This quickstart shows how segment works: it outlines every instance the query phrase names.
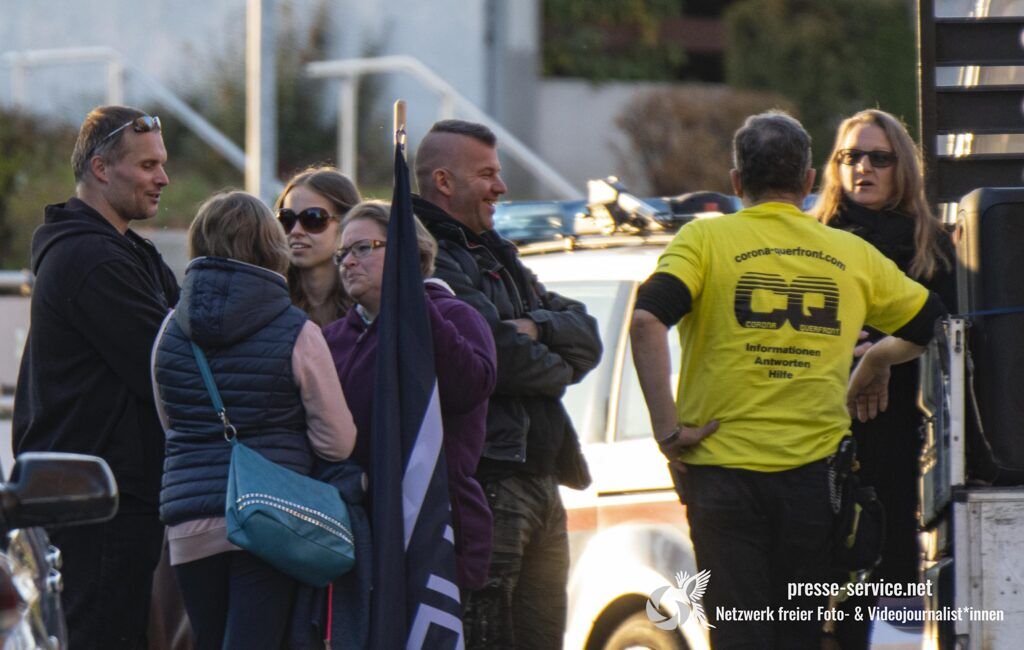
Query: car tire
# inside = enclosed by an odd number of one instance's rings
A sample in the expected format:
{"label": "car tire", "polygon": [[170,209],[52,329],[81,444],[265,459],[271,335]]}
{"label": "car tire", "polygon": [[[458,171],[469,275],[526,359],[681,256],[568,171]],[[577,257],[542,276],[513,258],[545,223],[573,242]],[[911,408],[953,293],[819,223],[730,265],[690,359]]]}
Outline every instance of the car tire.
{"label": "car tire", "polygon": [[645,612],[639,612],[628,617],[616,627],[604,645],[602,650],[623,650],[641,648],[646,648],[650,650],[687,650],[688,646],[684,640],[677,631],[667,631],[659,629],[651,623]]}

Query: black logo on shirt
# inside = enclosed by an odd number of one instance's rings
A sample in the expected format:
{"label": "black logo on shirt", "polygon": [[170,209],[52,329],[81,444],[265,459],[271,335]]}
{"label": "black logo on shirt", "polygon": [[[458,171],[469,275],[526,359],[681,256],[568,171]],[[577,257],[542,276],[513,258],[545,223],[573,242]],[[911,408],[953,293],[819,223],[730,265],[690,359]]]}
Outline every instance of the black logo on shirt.
{"label": "black logo on shirt", "polygon": [[[735,290],[734,308],[737,320],[742,327],[760,329],[780,329],[787,321],[796,331],[837,336],[841,334],[841,323],[838,319],[839,295],[838,285],[831,278],[808,276],[798,276],[789,284],[781,274],[748,272],[740,277]],[[770,292],[774,296],[785,297],[786,307],[761,312],[754,309],[754,295],[760,291]],[[778,302],[763,299],[760,304]]]}

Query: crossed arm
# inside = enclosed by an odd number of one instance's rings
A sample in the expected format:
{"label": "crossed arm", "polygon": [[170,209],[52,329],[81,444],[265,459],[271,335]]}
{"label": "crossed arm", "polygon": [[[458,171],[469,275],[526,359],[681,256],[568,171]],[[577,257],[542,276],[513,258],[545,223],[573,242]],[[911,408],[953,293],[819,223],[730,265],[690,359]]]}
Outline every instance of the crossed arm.
{"label": "crossed arm", "polygon": [[582,304],[546,291],[542,295],[552,309],[538,309],[519,319],[502,320],[494,304],[478,289],[459,266],[439,256],[435,276],[444,280],[458,297],[476,309],[491,327],[497,352],[497,383],[493,393],[500,395],[561,398],[567,386],[578,381],[598,363],[601,353],[601,345],[596,320],[587,314]]}

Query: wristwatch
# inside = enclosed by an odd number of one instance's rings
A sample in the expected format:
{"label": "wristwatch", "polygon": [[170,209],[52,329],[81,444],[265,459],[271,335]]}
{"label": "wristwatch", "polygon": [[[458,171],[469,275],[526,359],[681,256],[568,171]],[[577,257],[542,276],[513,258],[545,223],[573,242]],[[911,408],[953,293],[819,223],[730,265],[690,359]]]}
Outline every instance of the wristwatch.
{"label": "wristwatch", "polygon": [[660,438],[656,438],[657,445],[662,448],[667,444],[676,439],[681,431],[682,425],[678,425],[668,434]]}

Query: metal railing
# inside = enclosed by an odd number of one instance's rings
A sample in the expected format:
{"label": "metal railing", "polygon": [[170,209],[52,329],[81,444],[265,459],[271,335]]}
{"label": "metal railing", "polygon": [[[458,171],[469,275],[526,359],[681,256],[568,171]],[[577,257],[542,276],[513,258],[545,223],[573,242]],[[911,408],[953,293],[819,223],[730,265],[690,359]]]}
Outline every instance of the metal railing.
{"label": "metal railing", "polygon": [[33,278],[32,274],[27,270],[5,270],[0,272],[0,295],[30,295]]}
{"label": "metal railing", "polygon": [[[118,51],[108,47],[84,47],[31,50],[5,52],[0,59],[11,71],[11,104],[18,109],[31,106],[27,78],[30,68],[73,63],[95,63],[105,65],[107,70],[106,104],[124,104],[125,80],[129,76],[148,90],[155,102],[177,118],[203,141],[225,158],[228,162],[241,171],[245,172],[246,154],[243,150],[157,79],[128,63]],[[279,193],[284,187],[276,178],[275,191]]]}
{"label": "metal railing", "polygon": [[[501,148],[561,199],[581,199],[584,194],[520,140],[420,61],[412,56],[386,56],[382,57],[314,62],[306,65],[306,73],[312,78],[335,78],[340,80],[339,100],[338,163],[342,171],[355,179],[357,138],[356,132],[358,83],[361,76],[372,74],[407,73],[439,96],[441,119],[459,114],[467,119],[483,123],[490,127],[501,141]],[[11,71],[11,103],[16,107],[30,107],[27,77],[30,68],[71,63],[95,63],[107,66],[106,103],[124,104],[125,82],[128,76],[146,88],[157,102],[240,171],[245,172],[246,155],[244,150],[228,138],[157,79],[128,63],[118,51],[107,47],[85,47],[30,50],[5,52],[0,59]],[[274,178],[273,191],[279,194],[283,189],[283,184]]]}
{"label": "metal railing", "polygon": [[314,78],[337,78],[340,82],[338,112],[339,118],[338,143],[338,158],[340,170],[354,178],[356,163],[356,150],[357,90],[360,76],[372,74],[407,73],[440,96],[440,119],[452,118],[458,111],[467,119],[486,124],[499,138],[502,148],[561,199],[582,199],[584,194],[522,142],[482,110],[461,94],[450,84],[416,58],[410,56],[398,55],[383,57],[321,61],[307,64],[305,73]]}

